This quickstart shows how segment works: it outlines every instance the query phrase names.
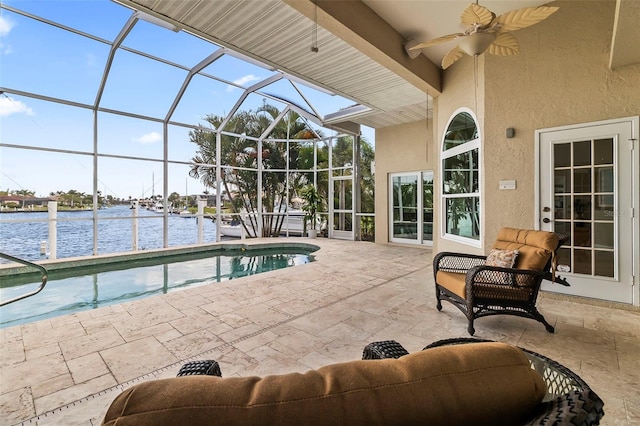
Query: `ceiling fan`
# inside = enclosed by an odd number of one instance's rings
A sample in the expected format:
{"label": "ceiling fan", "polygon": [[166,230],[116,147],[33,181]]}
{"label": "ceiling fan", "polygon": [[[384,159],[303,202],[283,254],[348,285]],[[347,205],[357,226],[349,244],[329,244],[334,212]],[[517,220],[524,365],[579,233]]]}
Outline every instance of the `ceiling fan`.
{"label": "ceiling fan", "polygon": [[510,11],[496,17],[495,13],[476,3],[470,3],[461,15],[461,22],[466,28],[464,32],[446,35],[421,43],[416,44],[410,42],[405,46],[408,52],[432,46],[441,43],[457,39],[459,40],[458,44],[443,57],[441,65],[444,70],[457,61],[465,53],[471,56],[479,55],[487,51],[491,54],[502,56],[513,55],[519,53],[519,45],[516,39],[510,32],[527,27],[542,21],[558,10],[558,7],[545,6],[524,8]]}

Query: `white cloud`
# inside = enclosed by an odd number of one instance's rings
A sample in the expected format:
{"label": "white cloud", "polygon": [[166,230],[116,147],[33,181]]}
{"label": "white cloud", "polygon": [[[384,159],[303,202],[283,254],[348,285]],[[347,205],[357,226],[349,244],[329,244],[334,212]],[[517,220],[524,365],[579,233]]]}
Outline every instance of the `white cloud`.
{"label": "white cloud", "polygon": [[133,141],[138,143],[145,144],[150,144],[158,142],[162,140],[162,136],[158,133],[156,132],[153,132],[145,134],[138,138],[133,138]]}
{"label": "white cloud", "polygon": [[[14,26],[13,22],[6,18],[7,17],[0,16],[0,38],[8,35]],[[11,45],[8,45],[0,41],[0,53],[5,55],[12,53],[12,49]]]}
{"label": "white cloud", "polygon": [[14,26],[14,23],[12,22],[8,19],[6,17],[0,16],[0,36],[4,36],[8,35],[11,30]]}
{"label": "white cloud", "polygon": [[30,116],[35,115],[32,109],[22,102],[21,101],[17,101],[3,94],[0,98],[0,116],[7,116],[13,114],[18,114],[22,113]]}
{"label": "white cloud", "polygon": [[[250,74],[233,81],[236,84],[241,86],[251,82],[260,80],[260,78],[252,74]],[[228,92],[232,91],[237,88],[234,86],[228,86],[227,89]]]}
{"label": "white cloud", "polygon": [[0,53],[4,55],[7,55],[12,53],[13,51],[12,47],[10,45],[6,45],[2,43],[0,43]]}

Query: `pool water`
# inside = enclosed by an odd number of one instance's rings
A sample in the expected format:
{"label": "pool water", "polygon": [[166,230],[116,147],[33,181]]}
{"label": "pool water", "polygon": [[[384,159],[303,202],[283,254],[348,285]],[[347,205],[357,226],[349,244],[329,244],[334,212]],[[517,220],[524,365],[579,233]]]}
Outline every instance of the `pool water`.
{"label": "pool water", "polygon": [[[0,307],[0,328],[7,327],[143,298],[153,295],[164,294],[196,286],[200,286],[307,263],[314,260],[308,249],[285,250],[281,248],[268,250],[230,251],[218,255],[204,254],[172,256],[169,261],[163,258],[151,260],[123,262],[117,264],[75,268],[71,271],[51,271],[46,287],[39,293],[34,296]],[[31,275],[29,279],[4,277],[0,286],[0,300],[7,300],[33,290],[40,284],[39,275]]]}

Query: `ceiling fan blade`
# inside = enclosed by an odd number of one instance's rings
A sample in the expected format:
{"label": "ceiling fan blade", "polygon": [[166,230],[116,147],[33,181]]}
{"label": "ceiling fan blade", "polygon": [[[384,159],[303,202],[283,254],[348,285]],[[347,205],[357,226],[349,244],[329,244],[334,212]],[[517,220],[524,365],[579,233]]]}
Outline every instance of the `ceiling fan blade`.
{"label": "ceiling fan blade", "polygon": [[487,26],[492,22],[496,15],[488,9],[482,6],[472,3],[461,13],[461,22],[466,26],[471,26],[477,24],[481,24],[478,26]]}
{"label": "ceiling fan blade", "polygon": [[495,41],[491,44],[487,50],[487,52],[494,55],[503,56],[515,55],[520,51],[518,42],[512,34],[504,32],[506,33],[499,33],[496,37]]}
{"label": "ceiling fan blade", "polygon": [[499,31],[512,31],[524,28],[540,22],[548,17],[559,9],[559,7],[540,6],[540,7],[519,9],[507,12],[497,17],[495,23],[499,25]]}
{"label": "ceiling fan blade", "polygon": [[439,37],[422,43],[416,45],[410,48],[409,50],[413,50],[420,49],[427,47],[433,46],[433,45],[448,41],[464,36],[464,34],[460,33],[454,33],[456,34],[451,34]]}
{"label": "ceiling fan blade", "polygon": [[457,46],[456,46],[448,52],[443,58],[441,64],[443,69],[446,69],[462,57],[463,53],[463,51]]}

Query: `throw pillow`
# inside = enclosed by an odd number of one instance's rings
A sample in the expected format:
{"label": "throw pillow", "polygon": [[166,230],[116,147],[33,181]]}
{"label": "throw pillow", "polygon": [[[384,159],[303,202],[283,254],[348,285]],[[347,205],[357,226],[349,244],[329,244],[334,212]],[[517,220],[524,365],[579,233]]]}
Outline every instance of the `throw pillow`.
{"label": "throw pillow", "polygon": [[490,266],[500,267],[507,268],[513,268],[515,264],[516,258],[518,254],[518,250],[496,249],[492,249],[486,259],[485,265]]}

